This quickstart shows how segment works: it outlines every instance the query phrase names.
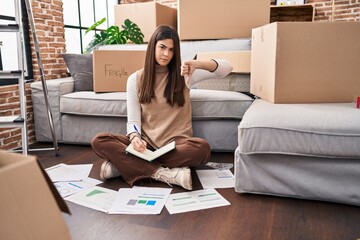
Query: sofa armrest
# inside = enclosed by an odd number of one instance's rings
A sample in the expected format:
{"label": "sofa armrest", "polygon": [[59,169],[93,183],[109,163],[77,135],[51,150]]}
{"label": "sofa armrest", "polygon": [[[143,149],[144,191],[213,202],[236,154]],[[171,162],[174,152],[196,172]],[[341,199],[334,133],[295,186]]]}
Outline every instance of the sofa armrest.
{"label": "sofa armrest", "polygon": [[[41,80],[36,82],[32,82],[30,86],[31,90],[31,96],[33,104],[35,133],[37,141],[43,141],[47,142],[52,141],[52,139],[48,117],[43,89]],[[74,81],[72,77],[66,77],[68,78],[63,78],[51,80],[47,80],[46,84],[48,92],[48,99],[53,120],[55,130],[55,134],[58,141],[62,141],[62,132],[60,108],[60,99],[62,95],[70,93],[74,91]]]}
{"label": "sofa armrest", "polygon": [[205,80],[196,84],[194,88],[199,89],[219,90],[226,91],[248,92],[250,92],[250,74],[242,73],[231,73],[222,79],[215,79]]}
{"label": "sofa armrest", "polygon": [[[50,80],[47,80],[46,83],[49,94],[50,96],[50,92],[55,93],[55,92],[60,94],[61,95],[62,95],[73,92],[74,90],[74,79],[71,77],[65,77],[67,78],[62,78]],[[35,91],[41,91],[42,93],[42,83],[41,81],[37,81],[32,83],[31,84],[31,88],[32,92]]]}

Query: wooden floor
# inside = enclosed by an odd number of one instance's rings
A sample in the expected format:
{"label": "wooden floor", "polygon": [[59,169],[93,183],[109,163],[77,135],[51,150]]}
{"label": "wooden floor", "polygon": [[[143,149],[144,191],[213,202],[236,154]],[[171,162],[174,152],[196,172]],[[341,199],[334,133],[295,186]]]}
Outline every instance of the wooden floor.
{"label": "wooden floor", "polygon": [[[272,239],[360,239],[360,207],[324,202],[302,200],[278,197],[237,193],[232,189],[218,189],[216,190],[232,204],[229,206],[172,215],[164,208],[160,215],[110,215],[68,202],[72,215],[63,214],[70,230],[73,240],[112,239],[154,239],[158,240],[165,239],[177,240],[190,239]],[[89,177],[98,178],[101,161],[92,151],[90,146],[60,145],[60,156],[55,156],[54,151],[33,151],[29,154],[38,156],[41,165],[45,168],[61,163],[73,164],[90,163],[95,164]],[[99,186],[117,190],[121,187],[128,187],[120,177],[106,182]],[[220,162],[233,162],[233,153],[213,153],[211,161]],[[168,187],[164,183],[145,181],[137,185],[145,186]],[[194,190],[202,189],[201,184],[192,170]],[[30,148],[47,147],[52,145],[36,144]],[[172,193],[185,191],[178,187],[174,186]]]}

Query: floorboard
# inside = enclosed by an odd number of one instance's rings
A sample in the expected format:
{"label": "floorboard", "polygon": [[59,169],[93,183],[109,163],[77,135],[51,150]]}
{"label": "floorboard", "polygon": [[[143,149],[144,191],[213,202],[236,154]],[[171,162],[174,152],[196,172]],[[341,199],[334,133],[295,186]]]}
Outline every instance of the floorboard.
{"label": "floorboard", "polygon": [[[110,215],[68,202],[72,215],[63,214],[72,236],[73,240],[112,239],[169,239],[173,240],[194,239],[311,239],[360,239],[360,207],[343,204],[261,195],[235,193],[234,189],[218,189],[216,190],[232,204],[228,206],[172,215],[170,215],[164,207],[160,215]],[[90,176],[99,179],[99,171],[102,161],[95,155],[90,146],[60,144],[59,156],[55,156],[54,151],[31,151],[30,155],[36,155],[41,165],[45,168],[61,163],[72,164],[90,163],[94,164]],[[128,187],[122,178],[120,177],[104,182],[100,186],[116,190],[122,187]],[[212,153],[211,161],[233,163],[234,157],[233,153]],[[165,183],[144,180],[136,185],[141,186],[168,187]],[[192,171],[194,190],[201,190],[202,188],[193,168]],[[50,144],[38,143],[30,147],[49,147]],[[174,186],[172,193],[185,191],[179,187]]]}

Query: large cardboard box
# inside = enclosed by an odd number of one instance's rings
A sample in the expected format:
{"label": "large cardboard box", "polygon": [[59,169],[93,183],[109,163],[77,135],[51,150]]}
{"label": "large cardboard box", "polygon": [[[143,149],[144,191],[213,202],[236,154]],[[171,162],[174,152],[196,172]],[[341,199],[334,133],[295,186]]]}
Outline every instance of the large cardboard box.
{"label": "large cardboard box", "polygon": [[144,42],[148,42],[155,29],[160,25],[170,25],[177,29],[177,9],[173,8],[154,2],[146,2],[144,3],[120,4],[115,6],[115,24],[120,27],[122,25],[123,25],[125,20],[128,19],[137,24],[141,30],[144,35]]}
{"label": "large cardboard box", "polygon": [[301,103],[352,102],[355,95],[360,95],[360,40],[360,22],[277,22],[253,29],[252,34],[251,73],[251,93],[273,103]]}
{"label": "large cardboard box", "polygon": [[12,239],[17,240],[35,239],[40,240],[56,239],[63,240],[70,239],[70,233],[59,209],[69,213],[69,210],[47,175],[38,163],[35,157],[19,154],[0,151],[0,219],[0,239],[8,240]]}
{"label": "large cardboard box", "polygon": [[178,11],[177,15],[178,19],[178,30],[181,40],[219,39],[234,38],[251,38],[251,29],[269,23],[270,19],[270,0],[228,0],[224,1],[212,0],[178,0]]}
{"label": "large cardboard box", "polygon": [[223,59],[229,61],[233,67],[233,68],[232,72],[237,73],[250,73],[251,69],[250,65],[251,63],[251,51],[249,50],[245,50],[241,51],[229,51],[207,52],[199,52],[197,55],[197,59],[200,60],[221,59]]}
{"label": "large cardboard box", "polygon": [[94,78],[93,82],[94,92],[125,92],[127,80],[130,75],[140,69],[144,68],[144,62],[145,58],[146,50],[95,50],[93,54],[93,74]]}

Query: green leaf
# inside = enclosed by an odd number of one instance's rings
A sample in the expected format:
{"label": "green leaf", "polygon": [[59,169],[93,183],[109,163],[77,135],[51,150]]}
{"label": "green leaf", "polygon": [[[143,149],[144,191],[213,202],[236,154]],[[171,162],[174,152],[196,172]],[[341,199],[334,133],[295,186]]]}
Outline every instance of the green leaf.
{"label": "green leaf", "polygon": [[85,34],[95,29],[100,25],[106,21],[106,18],[105,17],[95,23],[89,28],[86,30]]}
{"label": "green leaf", "polygon": [[124,22],[124,26],[123,24],[122,27],[127,33],[128,37],[128,39],[136,44],[140,44],[144,42],[143,41],[144,36],[137,24],[134,23],[128,19],[127,18]]}
{"label": "green leaf", "polygon": [[[85,52],[88,53],[92,51],[102,45],[111,44],[125,44],[129,42],[132,42],[136,44],[140,44],[144,42],[143,41],[144,36],[139,27],[134,23],[128,19],[124,20],[124,25],[122,25],[123,30],[120,31],[120,28],[117,26],[111,26],[106,30],[94,35],[92,41],[85,47]],[[105,22],[106,18],[104,18],[92,25],[86,32],[87,33],[92,30],[95,30],[97,26]]]}
{"label": "green leaf", "polygon": [[123,35],[120,31],[119,27],[117,26],[110,26],[106,31],[106,32],[108,36],[107,40],[107,44],[125,44],[126,42],[126,36]]}
{"label": "green leaf", "polygon": [[95,49],[102,45],[105,45],[107,37],[107,36],[106,32],[100,32],[100,34],[95,34],[93,39],[92,40],[85,48],[85,53],[89,53]]}

